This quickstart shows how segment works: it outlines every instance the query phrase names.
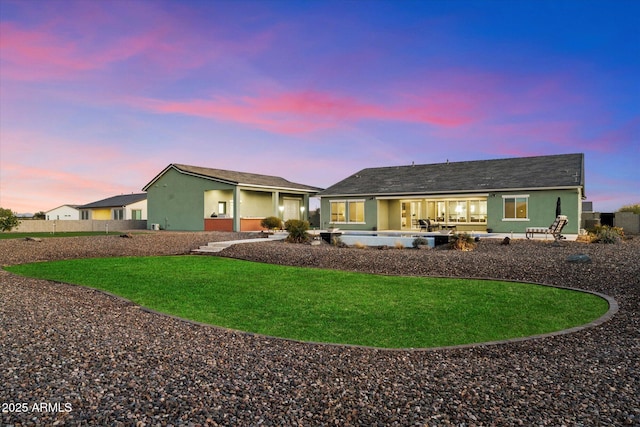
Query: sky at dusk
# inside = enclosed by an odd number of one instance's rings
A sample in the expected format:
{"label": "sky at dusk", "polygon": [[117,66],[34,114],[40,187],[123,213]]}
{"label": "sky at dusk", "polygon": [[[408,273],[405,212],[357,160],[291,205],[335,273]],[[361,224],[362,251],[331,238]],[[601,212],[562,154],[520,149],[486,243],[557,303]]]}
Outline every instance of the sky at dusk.
{"label": "sky at dusk", "polygon": [[325,188],[363,168],[567,153],[585,153],[586,195],[597,211],[610,212],[640,199],[640,0],[576,1],[430,0],[418,1],[136,1],[114,0],[76,1],[0,0],[0,206],[20,213],[46,211],[64,204],[84,204],[119,194],[137,192],[171,162],[279,176],[296,182]]}

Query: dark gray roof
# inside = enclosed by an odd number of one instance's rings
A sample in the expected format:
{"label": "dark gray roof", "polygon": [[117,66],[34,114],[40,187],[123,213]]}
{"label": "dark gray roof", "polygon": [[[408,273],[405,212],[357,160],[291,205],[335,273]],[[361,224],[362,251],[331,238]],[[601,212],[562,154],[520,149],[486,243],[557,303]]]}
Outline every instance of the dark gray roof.
{"label": "dark gray roof", "polygon": [[557,188],[576,188],[584,186],[584,154],[571,154],[486,160],[403,166],[372,168],[364,169],[333,185],[318,194],[320,196],[355,195],[390,195],[431,194],[509,190]]}
{"label": "dark gray roof", "polygon": [[173,168],[182,173],[186,173],[208,179],[211,179],[237,185],[255,186],[302,191],[310,193],[316,193],[322,189],[320,188],[292,182],[280,177],[250,173],[226,170],[179,164],[171,164],[142,189],[145,190],[149,187],[161,176],[168,170]]}
{"label": "dark gray roof", "polygon": [[114,207],[120,207],[129,205],[147,199],[147,193],[136,193],[134,194],[130,194],[114,196],[77,207],[79,209],[99,208]]}

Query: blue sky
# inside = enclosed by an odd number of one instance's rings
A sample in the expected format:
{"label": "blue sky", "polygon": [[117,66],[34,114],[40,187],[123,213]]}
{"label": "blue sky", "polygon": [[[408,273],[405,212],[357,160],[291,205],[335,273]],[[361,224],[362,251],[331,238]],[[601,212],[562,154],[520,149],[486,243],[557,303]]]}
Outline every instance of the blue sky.
{"label": "blue sky", "polygon": [[596,210],[607,212],[640,201],[640,80],[640,1],[604,1],[258,1],[16,1],[0,0],[0,206],[19,212],[45,211],[67,203],[83,204],[117,194],[137,192],[170,162],[275,175],[324,188],[366,167],[429,163],[582,152],[586,157],[586,194]]}

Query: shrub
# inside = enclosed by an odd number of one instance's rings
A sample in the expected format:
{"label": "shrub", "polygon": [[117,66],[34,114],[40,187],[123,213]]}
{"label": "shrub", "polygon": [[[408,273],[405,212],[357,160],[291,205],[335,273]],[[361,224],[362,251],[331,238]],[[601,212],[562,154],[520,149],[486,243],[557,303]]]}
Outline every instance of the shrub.
{"label": "shrub", "polygon": [[618,227],[610,227],[605,225],[603,226],[597,226],[591,231],[592,237],[591,241],[595,243],[613,244],[618,243],[624,238],[624,232],[622,228]]}
{"label": "shrub", "polygon": [[360,249],[365,249],[366,247],[366,245],[360,242],[356,242],[354,245],[355,248]]}
{"label": "shrub", "polygon": [[413,240],[412,245],[415,248],[417,248],[421,246],[427,246],[428,244],[428,240],[422,237],[417,237]]}
{"label": "shrub", "polygon": [[396,249],[404,249],[404,244],[402,242],[398,241],[396,241],[394,246],[395,246]]}
{"label": "shrub", "polygon": [[451,248],[455,250],[466,251],[470,251],[474,249],[476,245],[474,237],[466,233],[459,234],[454,234],[450,236],[450,244]]}
{"label": "shrub", "polygon": [[343,240],[339,237],[336,236],[331,239],[331,243],[333,246],[340,247],[347,247],[347,245],[342,241]]}
{"label": "shrub", "polygon": [[638,214],[640,214],[640,203],[636,203],[634,204],[626,205],[622,207],[617,211],[619,212],[632,212]]}
{"label": "shrub", "polygon": [[280,218],[273,216],[272,216],[264,218],[261,222],[261,226],[270,230],[278,229],[282,228],[282,221]]}
{"label": "shrub", "polygon": [[0,207],[0,232],[10,231],[19,225],[20,221],[16,215],[9,209],[5,209]]}
{"label": "shrub", "polygon": [[308,221],[297,220],[295,219],[290,219],[285,222],[285,229],[289,234],[287,238],[287,242],[298,243],[303,243],[309,240],[310,236],[307,232],[310,226]]}

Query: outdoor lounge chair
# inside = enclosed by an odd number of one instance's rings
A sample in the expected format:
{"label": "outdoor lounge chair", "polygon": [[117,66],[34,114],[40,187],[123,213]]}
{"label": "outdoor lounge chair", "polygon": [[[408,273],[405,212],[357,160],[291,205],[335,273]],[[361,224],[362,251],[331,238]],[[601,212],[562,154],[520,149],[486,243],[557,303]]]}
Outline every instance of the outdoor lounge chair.
{"label": "outdoor lounge chair", "polygon": [[420,226],[420,230],[422,231],[425,230],[430,232],[431,231],[432,231],[431,221],[428,219],[427,220],[419,219],[418,222]]}
{"label": "outdoor lounge chair", "polygon": [[547,228],[541,228],[531,227],[526,229],[526,238],[528,239],[532,238],[534,234],[545,234],[545,236],[551,234],[556,242],[564,238],[561,234],[562,231],[568,222],[567,215],[558,215],[552,224]]}

